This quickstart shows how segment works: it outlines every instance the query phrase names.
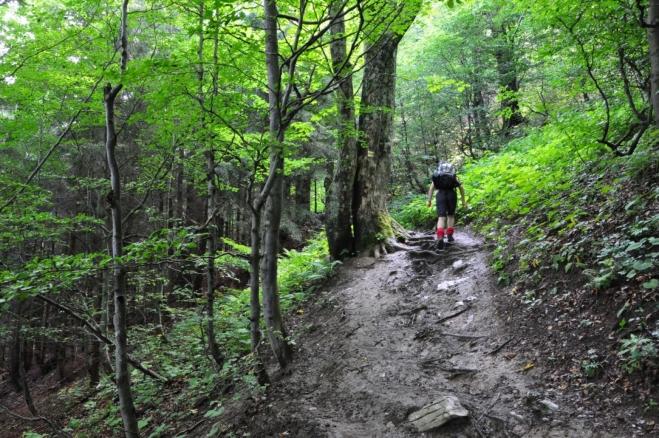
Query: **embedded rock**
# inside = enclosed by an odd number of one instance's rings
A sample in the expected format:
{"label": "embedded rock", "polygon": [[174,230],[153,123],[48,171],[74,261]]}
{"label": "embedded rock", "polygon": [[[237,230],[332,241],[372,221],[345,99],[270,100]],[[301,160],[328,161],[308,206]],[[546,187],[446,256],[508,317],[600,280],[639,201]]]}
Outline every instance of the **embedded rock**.
{"label": "embedded rock", "polygon": [[463,407],[455,396],[448,395],[441,397],[432,403],[425,406],[419,410],[409,415],[408,420],[412,422],[417,428],[419,432],[424,432],[441,426],[451,420],[455,418],[465,417],[469,416],[469,412]]}

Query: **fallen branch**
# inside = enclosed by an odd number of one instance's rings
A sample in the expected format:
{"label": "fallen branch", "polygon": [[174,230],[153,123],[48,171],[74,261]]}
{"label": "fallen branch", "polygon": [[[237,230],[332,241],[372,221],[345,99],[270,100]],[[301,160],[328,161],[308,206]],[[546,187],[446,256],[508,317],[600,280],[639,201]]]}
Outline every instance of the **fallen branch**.
{"label": "fallen branch", "polygon": [[202,419],[189,428],[179,433],[177,433],[177,436],[182,435],[186,435],[189,433],[190,433],[205,421],[205,419]]}
{"label": "fallen branch", "polygon": [[407,241],[415,242],[424,241],[432,241],[436,238],[432,235],[428,236],[414,237],[407,238]]}
{"label": "fallen branch", "polygon": [[[96,327],[83,317],[79,315],[68,307],[54,301],[42,295],[36,295],[36,297],[63,311],[85,325],[95,337],[109,346],[113,346],[115,344],[108,338]],[[141,363],[129,356],[128,355],[128,360],[131,365],[146,375],[158,380],[168,383],[169,381],[166,377],[161,376],[153,371],[146,368]]]}
{"label": "fallen branch", "polygon": [[458,316],[459,315],[471,309],[471,306],[467,306],[467,307],[457,312],[437,320],[436,323],[441,323],[448,320]]}
{"label": "fallen branch", "polygon": [[430,256],[434,257],[441,256],[441,253],[435,251],[425,250],[409,250],[408,253],[409,254],[414,257],[430,257]]}
{"label": "fallen branch", "polygon": [[52,421],[47,418],[42,416],[38,417],[25,417],[15,413],[10,410],[6,407],[0,404],[0,409],[4,410],[9,415],[22,420],[27,421],[33,422],[42,421],[48,424],[53,430],[55,434],[67,437],[71,437],[71,435],[57,428]]}
{"label": "fallen branch", "polygon": [[391,276],[397,274],[397,272],[395,269],[394,271],[390,271],[386,277],[383,283],[382,287],[384,287]]}
{"label": "fallen branch", "polygon": [[508,340],[504,342],[500,345],[487,353],[485,353],[489,355],[491,354],[495,354],[510,342],[515,338],[509,338]]}
{"label": "fallen branch", "polygon": [[345,335],[345,338],[347,338],[351,336],[353,334],[360,328],[363,326],[360,324],[358,324],[357,327],[352,330]]}
{"label": "fallen branch", "polygon": [[421,304],[414,308],[406,311],[403,311],[398,314],[401,316],[405,316],[414,314],[419,312],[422,310],[427,310],[428,308],[429,307],[425,304]]}
{"label": "fallen branch", "polygon": [[460,338],[463,339],[475,339],[486,338],[490,336],[488,335],[476,335],[476,336],[460,334],[456,334],[445,332],[440,331],[439,333],[442,335]]}
{"label": "fallen branch", "polygon": [[452,374],[448,377],[451,378],[456,377],[460,375],[467,374],[475,373],[479,371],[480,370],[475,369],[457,368],[443,368],[442,366],[436,365],[438,366],[436,367],[445,372],[451,373]]}

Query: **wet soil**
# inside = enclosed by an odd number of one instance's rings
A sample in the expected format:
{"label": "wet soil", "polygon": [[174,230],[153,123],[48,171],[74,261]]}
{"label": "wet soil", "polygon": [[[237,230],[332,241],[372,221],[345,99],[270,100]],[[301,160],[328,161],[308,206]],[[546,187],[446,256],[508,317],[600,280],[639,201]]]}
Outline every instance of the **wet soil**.
{"label": "wet soil", "polygon": [[[583,406],[570,388],[553,385],[548,376],[555,370],[545,367],[542,333],[528,339],[510,324],[508,301],[496,285],[487,263],[488,252],[482,241],[466,232],[456,233],[456,241],[437,256],[400,251],[377,258],[361,257],[347,260],[328,284],[318,292],[316,297],[296,312],[291,323],[296,343],[296,361],[290,369],[281,372],[274,362],[267,364],[273,383],[266,393],[229,405],[217,425],[225,437],[419,437],[518,437],[535,438],[558,437],[602,437],[659,436],[642,426],[619,424],[611,412],[598,412],[598,405]],[[454,420],[434,430],[422,433],[408,420],[408,415],[444,395],[454,395],[469,412],[469,418]],[[209,428],[200,428],[198,436],[205,436]]]}

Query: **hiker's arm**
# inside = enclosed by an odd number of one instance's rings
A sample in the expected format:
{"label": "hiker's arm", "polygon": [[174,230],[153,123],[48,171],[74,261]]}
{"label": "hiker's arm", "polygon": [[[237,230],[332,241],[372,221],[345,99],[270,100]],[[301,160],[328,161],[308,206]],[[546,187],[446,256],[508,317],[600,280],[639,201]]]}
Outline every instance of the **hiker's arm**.
{"label": "hiker's arm", "polygon": [[427,207],[430,207],[432,204],[432,197],[435,187],[434,188],[434,183],[435,182],[431,183],[428,193],[428,198]]}
{"label": "hiker's arm", "polygon": [[465,192],[463,186],[460,184],[458,187],[459,191],[460,191],[462,203],[462,207],[466,209],[467,207],[466,201],[465,198]]}

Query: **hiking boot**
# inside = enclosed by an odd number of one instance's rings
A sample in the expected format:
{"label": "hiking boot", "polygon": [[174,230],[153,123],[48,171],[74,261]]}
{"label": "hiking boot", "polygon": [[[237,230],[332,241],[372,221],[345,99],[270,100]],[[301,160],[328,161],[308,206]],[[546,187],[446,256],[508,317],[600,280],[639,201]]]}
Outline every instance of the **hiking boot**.
{"label": "hiking boot", "polygon": [[444,242],[443,238],[435,241],[436,245],[436,249],[440,251],[442,251],[444,248]]}
{"label": "hiking boot", "polygon": [[450,235],[447,235],[447,241],[450,242],[454,242],[455,239],[454,238],[452,234],[448,234]]}

